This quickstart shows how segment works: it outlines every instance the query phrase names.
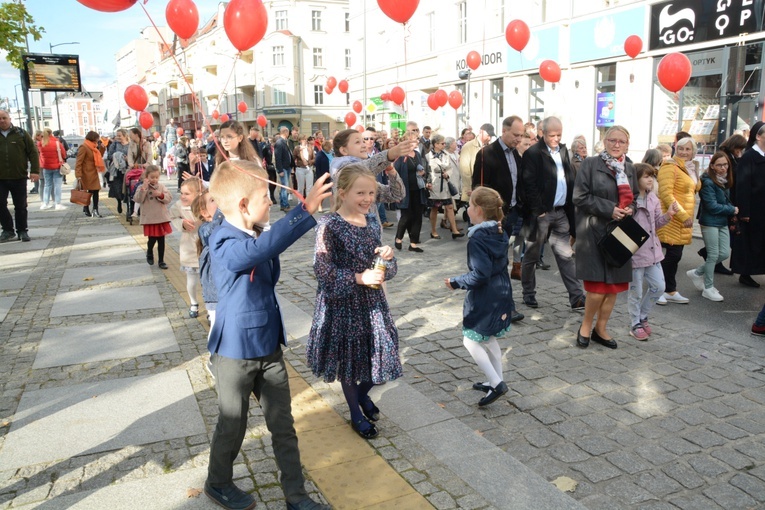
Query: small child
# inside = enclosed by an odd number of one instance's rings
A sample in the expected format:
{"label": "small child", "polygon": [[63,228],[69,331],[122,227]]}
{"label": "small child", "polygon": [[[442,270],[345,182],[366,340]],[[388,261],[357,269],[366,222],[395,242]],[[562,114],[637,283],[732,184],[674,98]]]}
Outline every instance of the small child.
{"label": "small child", "polygon": [[[314,319],[306,346],[307,363],[315,375],[329,382],[339,379],[351,414],[351,426],[362,438],[369,439],[376,437],[378,433],[373,423],[379,419],[379,410],[368,396],[372,386],[396,379],[403,374],[398,354],[398,335],[381,284],[396,275],[397,268],[391,247],[381,246],[381,229],[377,219],[376,199],[378,184],[373,173],[360,164],[353,164],[343,168],[337,179],[336,211],[321,218],[317,230],[314,269],[318,282]],[[385,270],[371,269],[376,255],[389,262]]]}
{"label": "small child", "polygon": [[211,273],[211,263],[209,251],[209,238],[213,230],[222,223],[224,217],[212,198],[209,189],[205,188],[199,197],[195,199],[192,205],[192,212],[200,225],[198,229],[197,249],[200,279],[202,290],[202,294],[211,328],[215,320],[215,313],[218,299],[217,292]]}
{"label": "small child", "polygon": [[[638,340],[644,341],[651,335],[651,329],[648,322],[648,315],[665,289],[665,282],[661,262],[664,258],[656,231],[668,223],[678,210],[676,201],[671,204],[666,214],[662,214],[660,199],[652,192],[656,171],[654,167],[645,163],[635,163],[639,192],[634,218],[649,235],[648,239],[635,253],[632,258],[632,280],[629,287],[628,298],[628,309],[631,319],[630,335]],[[648,285],[647,291],[642,290],[644,279]]]}
{"label": "small child", "polygon": [[140,210],[140,224],[144,226],[144,235],[149,238],[146,258],[148,265],[154,265],[153,249],[156,243],[158,254],[158,267],[164,270],[168,268],[167,264],[164,262],[165,236],[172,233],[172,228],[170,222],[170,213],[166,205],[172,201],[172,196],[165,186],[159,182],[161,172],[158,166],[148,164],[142,176],[143,184],[135,191],[134,202],[141,205]]}
{"label": "small child", "polygon": [[233,463],[240,451],[247,428],[250,395],[254,394],[261,405],[267,428],[271,432],[274,453],[281,472],[281,482],[288,510],[329,510],[329,506],[312,501],[306,491],[291,406],[289,383],[281,346],[286,343],[286,331],[275,291],[280,271],[279,255],[317,223],[312,216],[323,199],[329,197],[331,185],[325,184],[326,178],[319,180],[306,198],[302,207],[296,207],[267,231],[262,231],[257,223],[268,223],[271,204],[266,171],[256,162],[241,161],[225,162],[216,167],[211,179],[210,192],[226,219],[209,236],[209,253],[213,262],[212,275],[218,291],[219,310],[209,336],[208,346],[218,394],[219,416],[211,444],[208,474],[204,487],[205,494],[218,505],[226,508],[251,509],[257,505],[253,497],[236,486],[233,481]]}
{"label": "small child", "polygon": [[477,404],[486,407],[508,391],[503,375],[501,352],[497,339],[509,331],[514,307],[508,265],[509,238],[502,228],[503,202],[498,192],[489,188],[479,186],[471,192],[468,215],[473,226],[468,229],[468,273],[444,281],[449,290],[460,288],[467,290],[463,310],[463,344],[486,376],[487,383],[473,383],[473,389],[487,393]]}
{"label": "small child", "polygon": [[168,180],[170,179],[173,173],[175,173],[175,158],[173,154],[169,152],[167,152],[164,158],[163,165],[166,170],[167,174]]}
{"label": "small child", "polygon": [[190,301],[189,318],[197,318],[199,314],[199,305],[197,296],[200,285],[199,266],[199,261],[196,247],[198,239],[197,230],[198,226],[192,211],[191,204],[200,193],[202,184],[199,178],[191,178],[185,180],[182,185],[179,200],[170,208],[171,222],[174,230],[181,232],[179,251],[181,270],[186,273],[186,286]]}

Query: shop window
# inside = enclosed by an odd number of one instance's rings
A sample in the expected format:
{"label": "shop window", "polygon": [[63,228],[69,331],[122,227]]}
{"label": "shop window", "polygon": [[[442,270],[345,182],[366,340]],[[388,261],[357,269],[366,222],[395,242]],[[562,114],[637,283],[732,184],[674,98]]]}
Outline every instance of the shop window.
{"label": "shop window", "polygon": [[610,127],[614,125],[614,110],[616,102],[615,98],[616,70],[616,64],[609,64],[596,67],[596,110],[595,114],[596,120],[596,130],[594,141],[603,140],[605,133]]}
{"label": "shop window", "polygon": [[499,79],[491,80],[491,102],[492,122],[494,126],[500,126],[504,118],[503,103],[503,79]]}
{"label": "shop window", "polygon": [[530,84],[529,91],[529,120],[535,123],[544,118],[544,89],[545,85],[544,81],[539,74],[529,75]]}

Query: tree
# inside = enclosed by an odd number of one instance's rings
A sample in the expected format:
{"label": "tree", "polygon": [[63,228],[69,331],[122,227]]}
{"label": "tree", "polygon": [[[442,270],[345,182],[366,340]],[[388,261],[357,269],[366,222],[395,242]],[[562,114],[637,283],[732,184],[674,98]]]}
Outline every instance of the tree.
{"label": "tree", "polygon": [[34,25],[34,19],[28,12],[25,6],[20,0],[16,2],[3,2],[0,6],[0,51],[7,51],[6,60],[12,64],[15,68],[19,69],[23,68],[22,55],[27,52],[26,40],[27,36],[31,35],[35,41],[40,40],[45,29]]}

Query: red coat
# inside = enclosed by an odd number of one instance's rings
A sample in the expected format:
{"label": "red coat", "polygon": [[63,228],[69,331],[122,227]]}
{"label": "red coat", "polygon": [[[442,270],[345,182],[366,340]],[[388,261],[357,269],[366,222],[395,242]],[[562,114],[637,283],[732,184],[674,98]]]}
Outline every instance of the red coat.
{"label": "red coat", "polygon": [[48,145],[42,145],[42,142],[37,142],[37,146],[40,157],[40,164],[41,168],[49,170],[55,170],[59,169],[61,165],[58,153],[59,148],[60,150],[61,158],[66,162],[66,152],[58,140],[54,137],[50,137]]}

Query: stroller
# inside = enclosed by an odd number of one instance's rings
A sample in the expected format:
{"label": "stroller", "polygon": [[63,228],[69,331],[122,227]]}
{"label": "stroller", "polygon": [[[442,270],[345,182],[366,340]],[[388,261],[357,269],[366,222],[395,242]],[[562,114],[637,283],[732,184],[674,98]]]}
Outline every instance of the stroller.
{"label": "stroller", "polygon": [[134,168],[127,172],[125,176],[125,186],[126,218],[130,225],[134,224],[132,216],[134,212],[135,208],[134,196],[137,189],[142,183],[142,179],[143,169],[139,168]]}

